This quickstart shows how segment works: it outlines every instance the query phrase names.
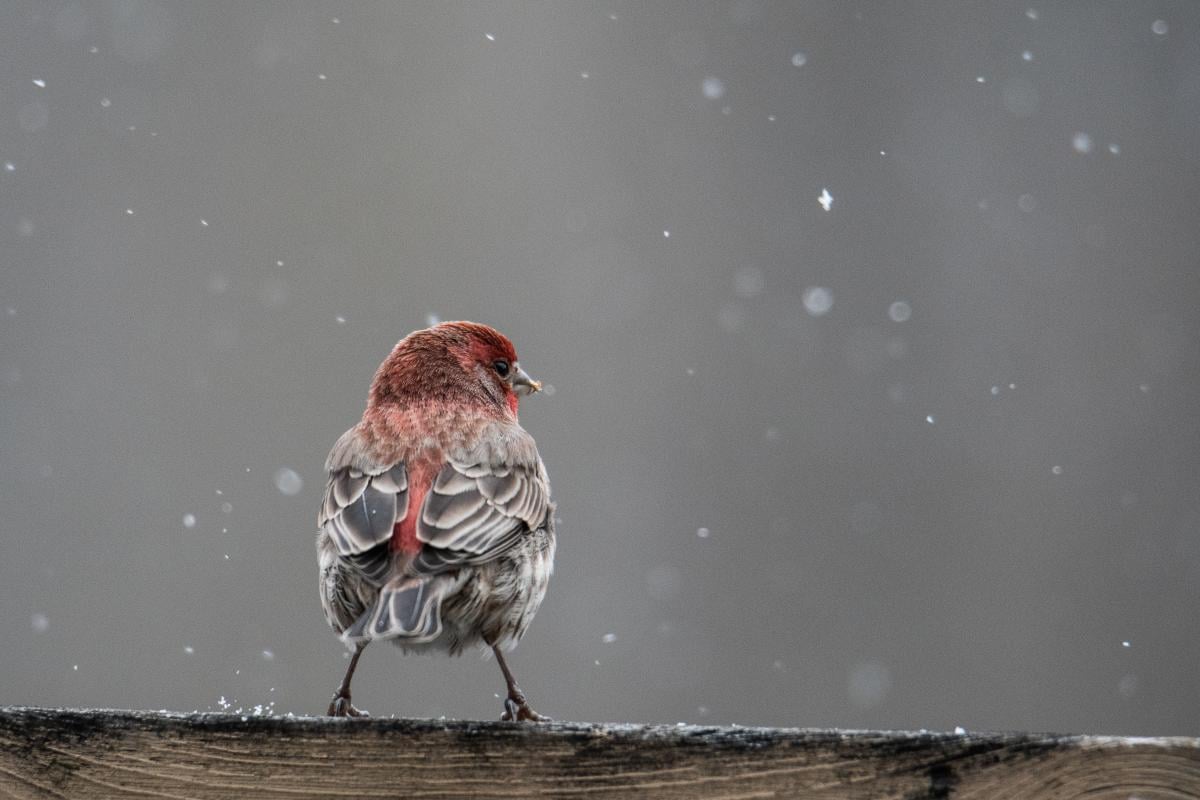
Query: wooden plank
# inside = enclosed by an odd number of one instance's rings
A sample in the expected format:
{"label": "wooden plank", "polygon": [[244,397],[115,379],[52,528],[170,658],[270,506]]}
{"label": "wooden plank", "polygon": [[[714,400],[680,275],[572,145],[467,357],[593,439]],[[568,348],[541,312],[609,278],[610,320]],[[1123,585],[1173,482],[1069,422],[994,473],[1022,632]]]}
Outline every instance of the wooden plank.
{"label": "wooden plank", "polygon": [[1200,797],[1200,739],[1064,736],[1012,733],[963,734],[554,723],[544,725],[443,720],[299,718],[125,711],[0,708],[0,796],[12,798],[359,798],[709,798],[727,800],[758,798],[1112,798],[1116,800]]}

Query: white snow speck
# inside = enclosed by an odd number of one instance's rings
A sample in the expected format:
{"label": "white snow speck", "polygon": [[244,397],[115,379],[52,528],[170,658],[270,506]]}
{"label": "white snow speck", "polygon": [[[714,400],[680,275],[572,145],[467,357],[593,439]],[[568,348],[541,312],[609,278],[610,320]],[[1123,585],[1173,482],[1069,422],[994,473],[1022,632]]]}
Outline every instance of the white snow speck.
{"label": "white snow speck", "polygon": [[773,122],[777,119],[776,115],[772,114],[769,114],[767,118],[769,122]]}
{"label": "white snow speck", "polygon": [[699,538],[709,538],[711,531],[706,527],[701,527],[697,529],[696,534]]}
{"label": "white snow speck", "polygon": [[486,33],[485,36],[486,40],[494,42],[495,41],[495,37],[494,35],[490,33]]}
{"label": "white snow speck", "polygon": [[753,266],[749,266],[739,269],[734,276],[734,291],[739,297],[752,298],[761,294],[765,284],[765,279],[761,270]]}
{"label": "white snow speck", "polygon": [[805,53],[801,51],[797,51],[791,58],[792,65],[796,67],[803,67],[807,62],[807,57]]}
{"label": "white snow speck", "polygon": [[228,502],[221,503],[221,511],[226,514],[232,513],[233,508],[232,504]]}
{"label": "white snow speck", "polygon": [[833,198],[828,189],[823,187],[822,191],[818,198],[818,200],[823,209],[828,212],[831,208],[833,202]]}
{"label": "white snow speck", "polygon": [[195,651],[194,646],[187,645],[183,647],[185,654],[192,655]]}
{"label": "white snow speck", "polygon": [[1000,393],[1000,387],[996,385],[993,385],[990,390],[990,392],[994,397]]}
{"label": "white snow speck", "polygon": [[986,83],[986,78],[983,76],[977,76],[976,78],[976,82],[980,84],[982,84]]}
{"label": "white snow speck", "polygon": [[645,574],[647,591],[651,598],[657,600],[666,600],[677,596],[681,588],[683,581],[682,574],[678,568],[670,565],[661,565],[650,568]]}
{"label": "white snow speck", "polygon": [[318,80],[324,81],[327,79],[327,75],[323,73],[318,74]]}
{"label": "white snow speck", "polygon": [[809,287],[802,293],[802,302],[807,312],[813,316],[822,316],[831,310],[834,302],[833,293],[828,288],[820,287]]}
{"label": "white snow speck", "polygon": [[429,313],[426,317],[426,324],[431,327],[437,325],[440,321],[440,316],[434,313]]}
{"label": "white snow speck", "polygon": [[40,88],[45,88],[46,84],[45,80],[41,79],[33,79],[32,81],[34,85]]}
{"label": "white snow speck", "polygon": [[185,528],[194,528],[197,521],[195,515],[188,513],[183,516],[182,521]]}
{"label": "white snow speck", "polygon": [[275,263],[277,267],[283,267],[284,265],[284,261],[282,260],[277,260]]}
{"label": "white snow speck", "polygon": [[591,75],[587,72],[581,72],[580,75],[581,79],[588,79]]}
{"label": "white snow speck", "polygon": [[603,635],[601,640],[605,643],[614,643],[617,639],[617,634],[609,632]]}
{"label": "white snow speck", "polygon": [[907,302],[898,300],[894,302],[889,306],[888,313],[891,320],[898,323],[904,322],[910,319],[911,315],[911,307]]}
{"label": "white snow speck", "polygon": [[283,494],[287,496],[294,496],[300,493],[303,487],[303,481],[300,475],[295,471],[287,467],[283,467],[276,471],[274,475],[274,482],[278,490]]}
{"label": "white snow speck", "polygon": [[209,222],[206,220],[202,218],[200,221],[201,226],[204,227],[209,227]]}
{"label": "white snow speck", "polygon": [[925,419],[928,424],[935,424],[936,420],[934,415],[930,414]]}
{"label": "white snow speck", "polygon": [[1166,35],[1168,31],[1168,25],[1166,21],[1161,19],[1157,19],[1152,23],[1151,28],[1152,32],[1157,35],[1162,36]]}
{"label": "white snow speck", "polygon": [[274,660],[275,655],[272,651],[268,649],[264,649],[261,654],[262,658],[265,660],[270,661]]}
{"label": "white snow speck", "polygon": [[109,108],[112,104],[110,98],[105,97],[100,100],[101,107],[105,108]]}
{"label": "white snow speck", "polygon": [[729,332],[734,332],[741,328],[745,320],[745,310],[742,305],[735,303],[726,303],[718,310],[717,319],[719,325],[725,330]]}
{"label": "white snow speck", "polygon": [[40,613],[33,613],[31,616],[31,628],[36,633],[43,633],[47,631],[49,627],[49,620],[46,614]]}
{"label": "white snow speck", "polygon": [[339,315],[335,317],[336,323],[340,325],[345,325],[347,321],[344,316]]}
{"label": "white snow speck", "polygon": [[662,234],[664,238],[670,238],[671,234],[672,233],[668,230],[663,230]]}
{"label": "white snow speck", "polygon": [[737,302],[727,302],[716,311],[716,321],[722,328],[729,332],[737,331],[745,322],[745,308]]}
{"label": "white snow speck", "polygon": [[1072,142],[1072,146],[1075,151],[1082,154],[1086,154],[1091,152],[1093,145],[1092,139],[1089,134],[1082,132],[1077,132],[1073,135]]}
{"label": "white snow speck", "polygon": [[73,665],[73,670],[76,671],[78,671],[79,667],[78,663]]}
{"label": "white snow speck", "polygon": [[1131,646],[1131,642],[1127,640],[1121,642],[1122,647],[1125,648],[1130,648]]}
{"label": "white snow speck", "polygon": [[957,735],[964,735],[967,733],[966,729],[960,726],[956,726],[954,729],[954,733]]}
{"label": "white snow speck", "polygon": [[890,672],[885,665],[875,662],[866,662],[854,666],[849,672],[847,684],[847,694],[852,704],[861,708],[868,708],[879,705],[891,690],[892,682]]}
{"label": "white snow speck", "polygon": [[341,19],[337,17],[333,17],[330,21],[334,24],[340,24]]}
{"label": "white snow speck", "polygon": [[10,172],[14,172],[16,168],[14,163],[10,161],[6,161],[4,165],[5,171]]}
{"label": "white snow speck", "polygon": [[697,373],[696,372],[695,368],[689,367],[685,369],[685,371],[688,376],[693,376]]}
{"label": "white snow speck", "polygon": [[1037,21],[1039,17],[1039,14],[1037,10],[1033,8],[1026,9],[1025,15],[1031,20]]}
{"label": "white snow speck", "polygon": [[131,216],[134,214],[134,210],[131,208],[127,208],[125,211],[126,214]]}
{"label": "white snow speck", "polygon": [[1022,52],[1022,59],[1027,62],[1031,62],[1034,56],[1032,52],[1028,50]]}
{"label": "white snow speck", "polygon": [[1143,393],[1149,393],[1150,389],[1149,384],[1143,383],[1138,385],[1139,390]]}
{"label": "white snow speck", "polygon": [[1015,383],[1011,383],[1007,385],[1010,390],[1014,390],[1016,389],[1016,385]]}
{"label": "white snow speck", "polygon": [[1058,465],[1054,465],[1051,469],[1052,474],[1057,475],[1061,475],[1063,472],[1063,468]]}
{"label": "white snow speck", "polygon": [[1108,146],[1108,151],[1113,155],[1119,155],[1121,150],[1120,146],[1115,143],[1110,143]]}
{"label": "white snow speck", "polygon": [[720,99],[725,93],[725,85],[720,79],[713,77],[705,77],[702,82],[702,91],[705,97],[709,99]]}

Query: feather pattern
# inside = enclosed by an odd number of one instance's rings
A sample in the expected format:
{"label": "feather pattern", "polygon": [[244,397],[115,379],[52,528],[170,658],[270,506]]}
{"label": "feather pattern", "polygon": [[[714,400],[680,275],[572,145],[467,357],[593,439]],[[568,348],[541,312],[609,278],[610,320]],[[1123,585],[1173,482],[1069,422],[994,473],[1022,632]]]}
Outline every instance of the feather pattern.
{"label": "feather pattern", "polygon": [[351,429],[340,439],[327,463],[329,478],[318,522],[319,528],[328,539],[334,550],[347,564],[373,583],[381,584],[391,567],[390,541],[396,524],[406,518],[408,503],[408,480],[404,463],[381,464],[370,461],[362,452],[364,446],[356,429]]}
{"label": "feather pattern", "polygon": [[[516,421],[514,401],[489,385],[479,386],[478,368],[462,364],[475,345],[469,336],[459,351],[455,337],[466,334],[448,323],[445,342],[430,340],[431,331],[418,332],[400,343],[378,371],[363,420],[337,440],[326,463],[329,480],[318,517],[318,542],[322,604],[329,623],[351,647],[375,640],[389,640],[406,650],[458,652],[479,642],[511,647],[524,633],[542,601],[553,568],[555,510],[547,474],[532,437]],[[502,356],[515,363],[515,352]]]}

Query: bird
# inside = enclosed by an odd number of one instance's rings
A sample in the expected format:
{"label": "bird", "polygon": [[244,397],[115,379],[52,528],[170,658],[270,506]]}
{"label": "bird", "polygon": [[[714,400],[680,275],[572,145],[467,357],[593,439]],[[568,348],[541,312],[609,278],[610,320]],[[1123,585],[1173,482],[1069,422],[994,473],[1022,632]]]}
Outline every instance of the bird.
{"label": "bird", "polygon": [[375,372],[361,420],[337,439],[325,463],[328,479],[318,517],[317,546],[321,602],[326,620],[351,652],[347,669],[327,708],[330,716],[368,716],[351,703],[351,681],[365,646],[374,641],[389,641],[407,653],[442,653],[454,656],[476,646],[492,650],[507,685],[502,721],[548,721],[531,708],[504,656],[525,633],[544,598],[555,559],[555,506],[546,469],[533,438],[518,422],[519,399],[543,389],[520,365],[512,342],[492,326],[455,320],[412,332],[397,343]]}

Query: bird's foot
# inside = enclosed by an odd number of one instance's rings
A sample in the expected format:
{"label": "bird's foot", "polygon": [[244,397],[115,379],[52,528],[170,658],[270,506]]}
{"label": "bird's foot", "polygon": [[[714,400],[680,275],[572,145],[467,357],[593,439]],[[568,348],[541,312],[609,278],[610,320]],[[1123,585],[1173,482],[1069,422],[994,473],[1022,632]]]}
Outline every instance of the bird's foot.
{"label": "bird's foot", "polygon": [[327,716],[340,717],[370,717],[368,712],[355,708],[351,703],[351,699],[349,694],[336,693],[333,697],[329,705],[327,712]]}
{"label": "bird's foot", "polygon": [[510,696],[504,700],[505,712],[501,717],[501,721],[519,721],[550,722],[551,718],[538,713],[530,707],[523,696],[514,697]]}

